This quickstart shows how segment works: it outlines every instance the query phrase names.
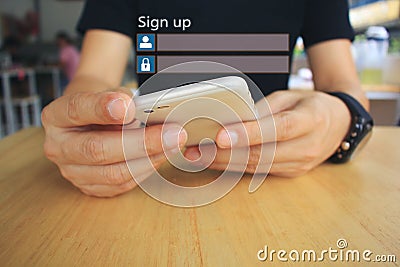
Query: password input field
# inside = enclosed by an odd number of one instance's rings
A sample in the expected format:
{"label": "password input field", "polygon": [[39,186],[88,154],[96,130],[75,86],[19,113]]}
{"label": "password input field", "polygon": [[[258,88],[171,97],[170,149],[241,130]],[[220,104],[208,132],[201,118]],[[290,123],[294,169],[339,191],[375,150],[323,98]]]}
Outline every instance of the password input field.
{"label": "password input field", "polygon": [[231,70],[221,65],[215,64],[211,70],[207,64],[189,64],[179,67],[169,68],[169,67],[188,62],[214,62],[226,65],[245,73],[289,73],[289,56],[157,56],[157,72],[163,71],[165,73],[202,73],[217,72],[222,73],[231,72]]}

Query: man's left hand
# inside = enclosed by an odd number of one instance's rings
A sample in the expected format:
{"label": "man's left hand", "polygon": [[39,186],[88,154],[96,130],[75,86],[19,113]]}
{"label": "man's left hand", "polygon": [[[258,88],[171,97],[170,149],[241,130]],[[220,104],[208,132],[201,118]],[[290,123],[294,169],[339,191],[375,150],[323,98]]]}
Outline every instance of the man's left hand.
{"label": "man's left hand", "polygon": [[[325,93],[316,91],[309,92],[288,90],[276,92],[266,97],[271,110],[272,115],[265,111],[265,99],[259,101],[256,105],[261,116],[260,120],[228,125],[219,131],[216,138],[216,143],[218,147],[216,156],[213,162],[209,167],[212,169],[225,170],[229,163],[232,150],[242,149],[244,153],[249,153],[247,167],[245,171],[250,173],[267,172],[264,168],[258,168],[260,164],[270,164],[272,157],[265,157],[271,149],[274,149],[276,140],[276,149],[271,168],[270,173],[277,176],[292,177],[303,175],[330,157],[338,147],[348,131],[351,121],[350,113],[345,104],[339,99]],[[185,157],[191,160],[196,160],[201,156],[198,147],[189,147],[185,152]],[[243,162],[230,162],[229,171],[241,171],[239,166],[243,166]],[[201,151],[207,153],[206,147]],[[264,110],[261,110],[262,105]]]}

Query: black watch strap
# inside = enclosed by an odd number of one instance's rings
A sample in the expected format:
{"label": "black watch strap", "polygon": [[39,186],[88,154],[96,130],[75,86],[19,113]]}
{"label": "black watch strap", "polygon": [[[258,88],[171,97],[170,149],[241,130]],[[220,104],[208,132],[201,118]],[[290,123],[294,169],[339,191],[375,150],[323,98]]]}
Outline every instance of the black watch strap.
{"label": "black watch strap", "polygon": [[339,92],[329,92],[330,95],[337,97],[343,101],[348,108],[351,114],[351,124],[350,129],[348,133],[342,142],[339,147],[335,152],[328,160],[334,163],[343,163],[349,160],[360,143],[371,131],[373,126],[373,120],[370,115],[358,101],[351,96],[345,93]]}
{"label": "black watch strap", "polygon": [[345,93],[339,92],[331,92],[327,94],[329,94],[337,97],[341,99],[346,105],[349,109],[352,115],[354,114],[358,114],[357,115],[365,118],[368,120],[372,120],[372,118],[370,115],[358,101],[350,95]]}

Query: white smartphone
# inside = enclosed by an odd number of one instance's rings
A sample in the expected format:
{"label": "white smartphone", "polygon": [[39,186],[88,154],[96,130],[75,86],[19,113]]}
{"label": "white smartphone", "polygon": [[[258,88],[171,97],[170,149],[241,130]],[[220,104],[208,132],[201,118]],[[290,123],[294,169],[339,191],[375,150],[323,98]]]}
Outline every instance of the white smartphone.
{"label": "white smartphone", "polygon": [[235,76],[230,76],[204,81],[168,89],[157,92],[135,97],[134,101],[136,108],[136,119],[147,125],[151,125],[167,123],[176,123],[184,127],[188,134],[187,146],[198,145],[202,140],[214,140],[219,129],[225,125],[245,121],[249,121],[257,119],[257,114],[255,109],[254,102],[252,98],[246,82],[243,78]]}

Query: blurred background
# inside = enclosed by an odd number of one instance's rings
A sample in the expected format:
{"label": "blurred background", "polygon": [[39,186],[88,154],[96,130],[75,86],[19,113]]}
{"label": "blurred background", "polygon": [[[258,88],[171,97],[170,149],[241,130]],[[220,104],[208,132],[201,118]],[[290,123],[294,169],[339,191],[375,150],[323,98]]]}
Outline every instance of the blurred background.
{"label": "blurred background", "polygon": [[[40,112],[42,108],[55,98],[60,96],[68,82],[72,77],[79,61],[79,53],[81,42],[75,28],[85,1],[73,0],[0,0],[0,72],[1,76],[0,101],[0,138],[5,136],[25,127],[40,126]],[[350,19],[357,35],[353,45],[353,54],[363,87],[371,101],[371,112],[377,125],[398,125],[400,108],[400,0],[349,0],[350,12]],[[289,87],[294,90],[309,90],[313,88],[312,75],[309,69],[301,38],[299,38],[296,46]],[[135,69],[132,54],[123,83],[133,87],[137,86],[135,75]]]}

